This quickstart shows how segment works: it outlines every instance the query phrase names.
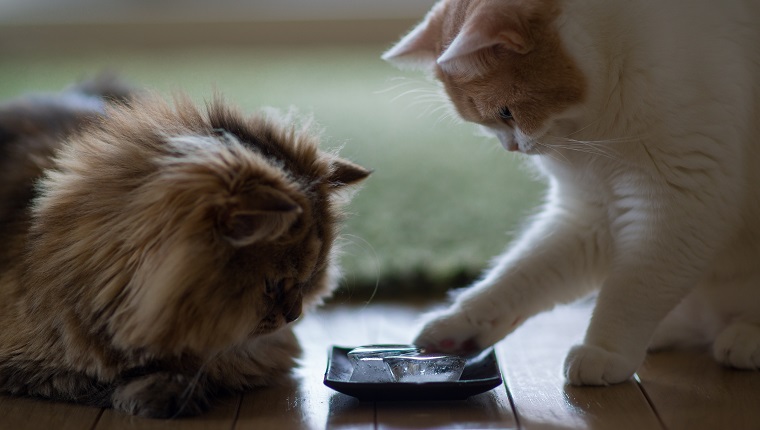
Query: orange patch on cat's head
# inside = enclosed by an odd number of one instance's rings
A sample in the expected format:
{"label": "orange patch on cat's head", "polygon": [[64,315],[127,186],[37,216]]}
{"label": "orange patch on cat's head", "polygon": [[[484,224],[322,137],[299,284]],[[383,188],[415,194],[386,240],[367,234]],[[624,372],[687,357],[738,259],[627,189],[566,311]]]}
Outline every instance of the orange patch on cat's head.
{"label": "orange patch on cat's head", "polygon": [[[563,46],[555,21],[561,12],[555,0],[442,0],[431,11],[422,23],[384,55],[385,59],[402,66],[406,65],[431,70],[442,83],[460,115],[466,120],[496,128],[506,126],[519,128],[524,134],[533,135],[540,132],[552,116],[582,101],[585,95],[586,85],[583,74]],[[514,117],[506,122],[500,113],[507,109]]]}

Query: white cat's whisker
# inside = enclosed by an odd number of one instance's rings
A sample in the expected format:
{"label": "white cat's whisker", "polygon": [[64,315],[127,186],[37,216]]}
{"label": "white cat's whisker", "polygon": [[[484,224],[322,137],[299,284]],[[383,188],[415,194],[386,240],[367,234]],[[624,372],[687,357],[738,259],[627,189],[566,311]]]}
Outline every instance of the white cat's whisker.
{"label": "white cat's whisker", "polygon": [[451,107],[445,104],[437,107],[430,112],[430,115],[432,115],[440,112],[441,114],[435,124],[436,126],[442,119],[451,118],[452,111],[451,113]]}
{"label": "white cat's whisker", "polygon": [[[614,161],[619,161],[619,159],[603,149],[604,145],[588,142],[569,140],[556,138],[560,146],[555,149],[560,149],[585,153],[592,155],[597,155],[606,157]],[[544,144],[545,146],[554,147],[555,145]]]}
{"label": "white cat's whisker", "polygon": [[406,97],[412,94],[423,95],[427,95],[431,93],[427,92],[423,89],[414,88],[416,89],[411,89],[403,92],[395,96],[391,99],[391,102],[395,102],[402,98]]}
{"label": "white cat's whisker", "polygon": [[564,145],[563,148],[572,151],[584,153],[592,155],[602,156],[614,161],[620,161],[620,158],[614,156],[598,147],[588,144],[577,144],[575,145]]}
{"label": "white cat's whisker", "polygon": [[463,124],[465,123],[455,112],[450,109],[442,113],[442,114],[438,121],[436,121],[435,125],[437,125],[441,120],[446,119],[456,124]]}
{"label": "white cat's whisker", "polygon": [[590,122],[590,123],[583,127],[571,133],[564,137],[564,138],[568,138],[581,132],[596,124],[598,124],[601,120],[601,118],[597,118],[596,120]]}
{"label": "white cat's whisker", "polygon": [[440,99],[436,98],[432,98],[428,96],[429,97],[419,97],[409,104],[408,106],[428,105],[433,105],[437,106],[442,103],[440,103]]}
{"label": "white cat's whisker", "polygon": [[623,137],[595,140],[582,140],[565,137],[547,136],[555,141],[565,149],[597,155],[602,155],[616,161],[621,160],[613,155],[614,149],[609,147],[618,144],[642,142],[646,137]]}
{"label": "white cat's whisker", "polygon": [[420,81],[418,80],[408,78],[404,77],[397,77],[389,79],[392,81],[399,81],[395,84],[383,89],[374,91],[374,94],[383,94],[397,90],[401,88],[411,87],[412,86],[416,87],[420,86]]}
{"label": "white cat's whisker", "polygon": [[[558,149],[553,147],[550,145],[543,143],[539,141],[535,141],[533,142],[537,145],[537,149],[543,148],[546,149],[552,150],[554,154],[548,154],[542,153],[542,155],[545,155],[553,158],[557,161],[556,155],[558,155],[562,157],[565,161],[568,161],[566,156],[559,151]],[[538,153],[541,153],[540,149]]]}
{"label": "white cat's whisker", "polygon": [[567,138],[559,138],[566,141],[571,142],[583,144],[607,144],[618,143],[639,142],[644,139],[641,137],[621,137],[617,138],[613,138],[594,140],[582,140]]}

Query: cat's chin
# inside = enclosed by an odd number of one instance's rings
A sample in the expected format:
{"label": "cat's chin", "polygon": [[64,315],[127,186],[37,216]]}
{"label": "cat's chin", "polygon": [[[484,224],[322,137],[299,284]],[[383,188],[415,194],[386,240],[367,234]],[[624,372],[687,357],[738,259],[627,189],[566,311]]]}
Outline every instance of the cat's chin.
{"label": "cat's chin", "polygon": [[512,153],[518,153],[528,155],[536,155],[540,154],[540,152],[535,144],[531,143],[525,144],[517,144],[516,142],[513,144],[506,144],[502,143],[502,147],[508,151]]}
{"label": "cat's chin", "polygon": [[266,325],[259,325],[253,330],[249,333],[249,337],[254,337],[266,335],[271,334],[278,331],[290,326],[290,324],[268,324]]}

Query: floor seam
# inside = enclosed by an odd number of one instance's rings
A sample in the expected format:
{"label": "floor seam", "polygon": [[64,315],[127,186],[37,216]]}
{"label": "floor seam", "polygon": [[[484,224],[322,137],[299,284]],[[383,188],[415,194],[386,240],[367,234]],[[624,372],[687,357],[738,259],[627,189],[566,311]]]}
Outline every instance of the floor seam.
{"label": "floor seam", "polygon": [[640,378],[636,372],[633,377],[633,378],[640,391],[644,397],[647,403],[650,407],[658,421],[662,429],[667,429],[667,427],[654,404],[654,403],[644,387]]}

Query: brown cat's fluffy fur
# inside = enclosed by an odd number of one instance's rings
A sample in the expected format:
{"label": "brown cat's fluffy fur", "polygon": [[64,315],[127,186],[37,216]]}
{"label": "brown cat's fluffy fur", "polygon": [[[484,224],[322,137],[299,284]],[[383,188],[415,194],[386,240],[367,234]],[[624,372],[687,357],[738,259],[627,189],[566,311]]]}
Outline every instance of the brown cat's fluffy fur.
{"label": "brown cat's fluffy fur", "polygon": [[318,139],[308,130],[261,114],[248,117],[216,100],[203,111],[181,96],[173,107],[154,95],[132,96],[123,84],[105,79],[50,97],[23,99],[0,106],[0,197],[4,201],[0,234],[0,391],[111,407],[140,416],[163,417],[200,413],[215,395],[270,383],[291,368],[300,349],[288,324],[330,292],[334,284],[333,244],[338,223],[341,190],[367,177],[367,170],[318,149]]}

